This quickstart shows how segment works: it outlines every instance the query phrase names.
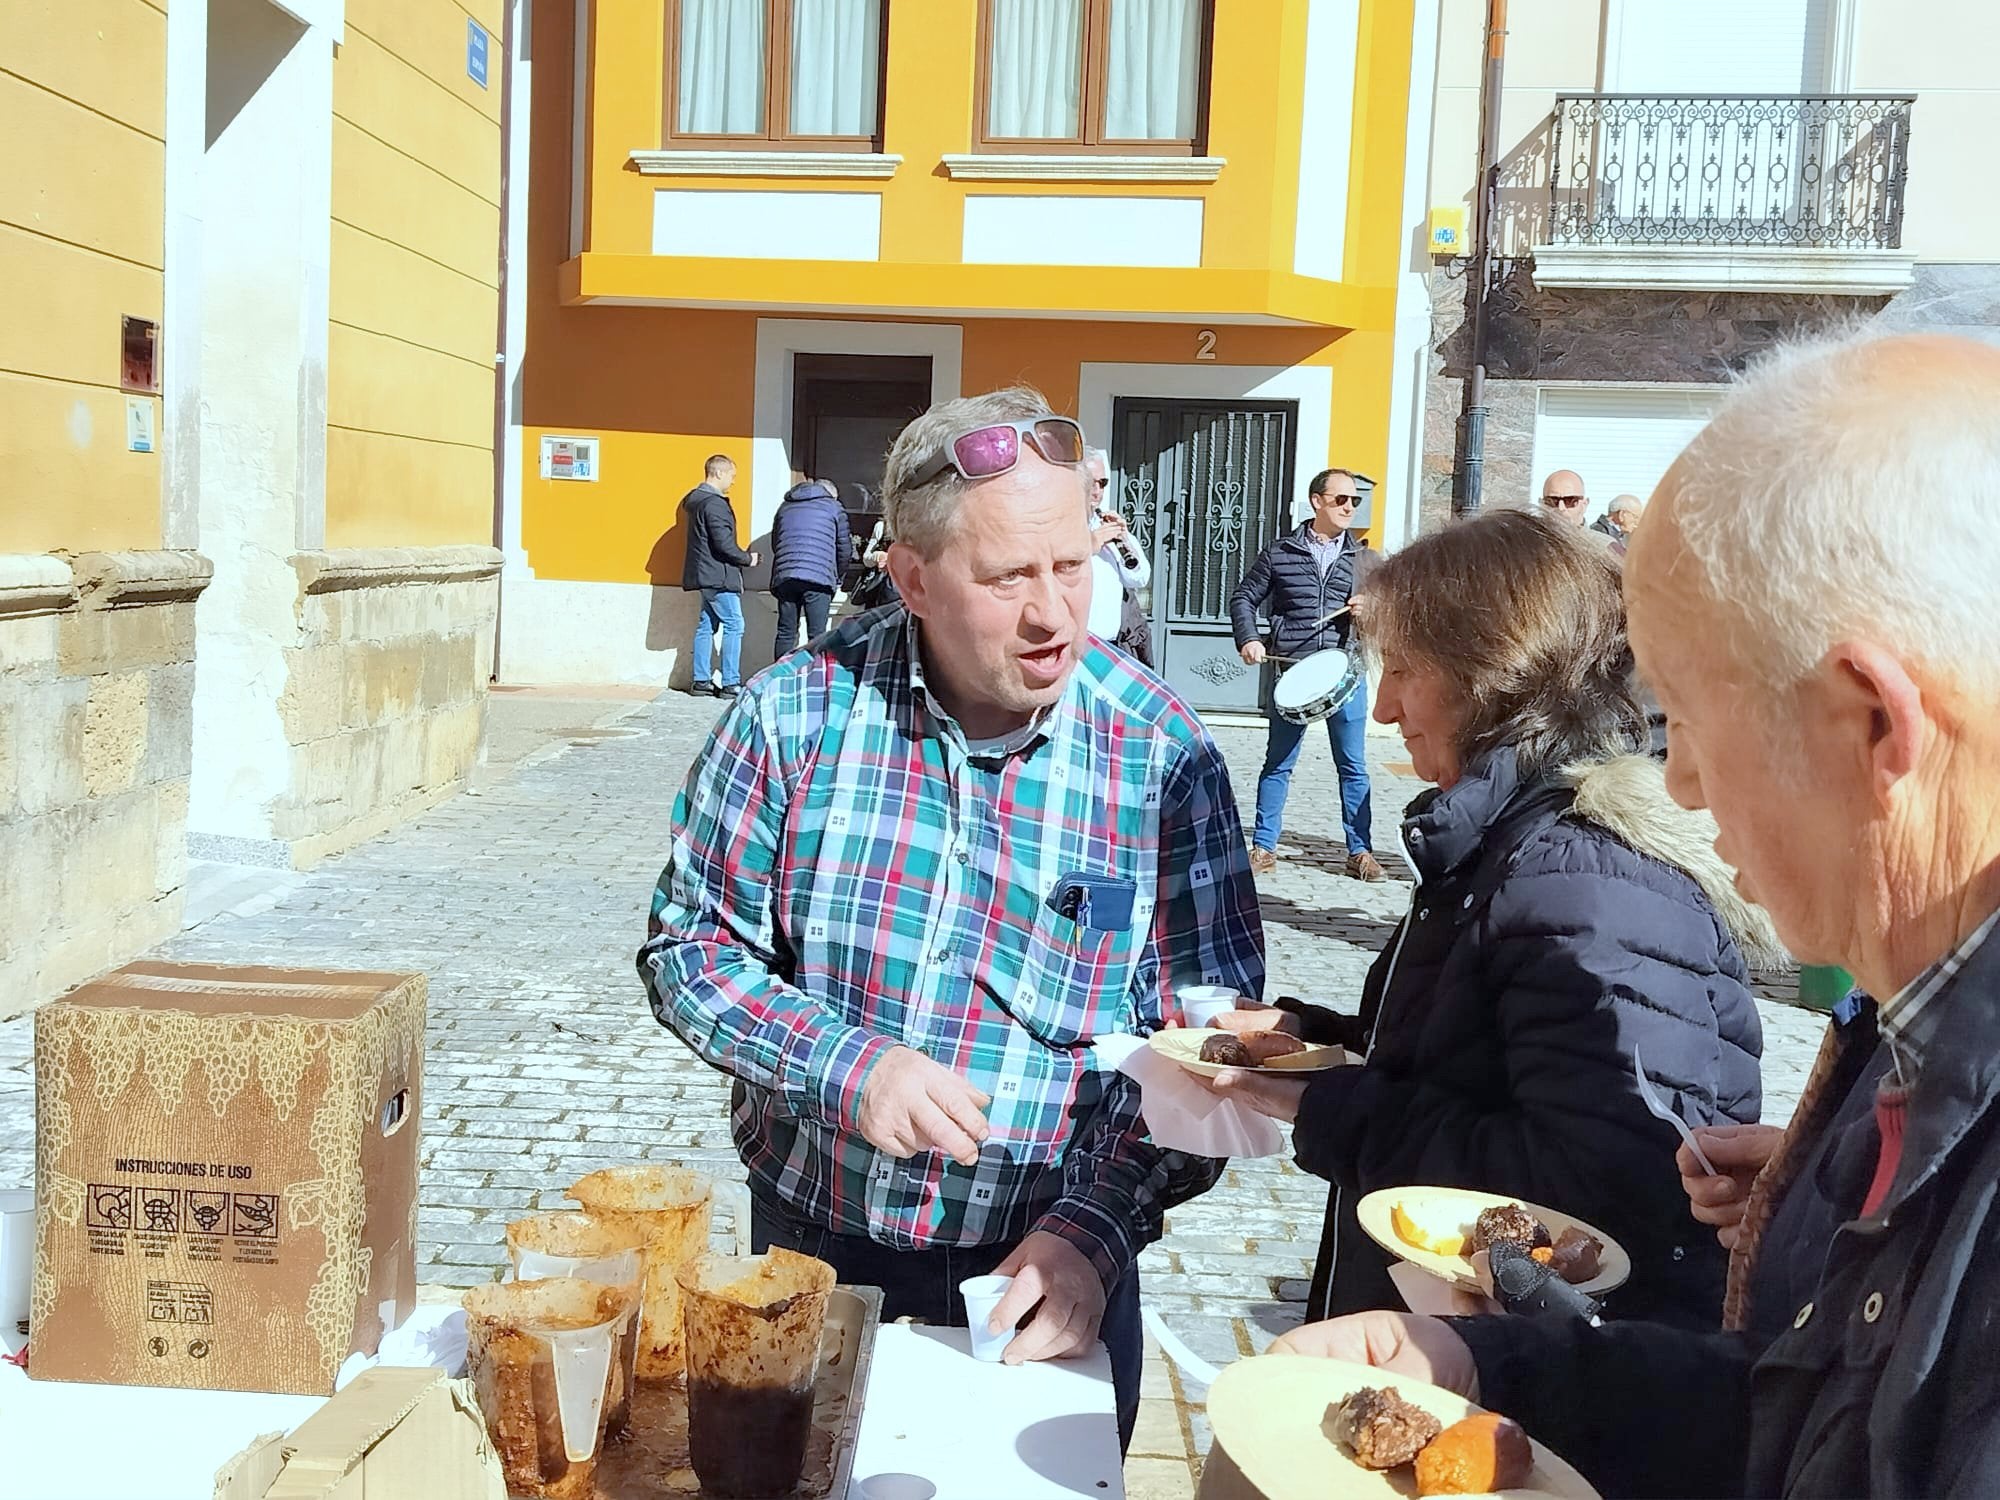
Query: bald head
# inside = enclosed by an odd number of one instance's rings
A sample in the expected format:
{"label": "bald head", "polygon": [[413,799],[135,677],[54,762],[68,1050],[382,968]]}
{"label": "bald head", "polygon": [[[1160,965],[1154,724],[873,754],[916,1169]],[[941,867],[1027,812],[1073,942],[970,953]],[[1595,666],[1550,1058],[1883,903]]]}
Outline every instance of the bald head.
{"label": "bald head", "polygon": [[1991,607],[1993,580],[2000,572],[2000,348],[1938,334],[1823,340],[1792,347],[1752,370],[1663,478],[1628,558],[1626,577],[1635,612],[1645,611],[1648,597],[1686,602],[1691,589],[1722,608],[1737,668],[1777,690],[1802,680],[1837,639],[1859,632],[1951,673],[1967,685],[2000,686],[2000,612]]}
{"label": "bald head", "polygon": [[1586,488],[1580,474],[1566,469],[1553,472],[1544,480],[1541,491],[1541,504],[1547,510],[1573,525],[1581,527],[1585,522],[1588,501]]}

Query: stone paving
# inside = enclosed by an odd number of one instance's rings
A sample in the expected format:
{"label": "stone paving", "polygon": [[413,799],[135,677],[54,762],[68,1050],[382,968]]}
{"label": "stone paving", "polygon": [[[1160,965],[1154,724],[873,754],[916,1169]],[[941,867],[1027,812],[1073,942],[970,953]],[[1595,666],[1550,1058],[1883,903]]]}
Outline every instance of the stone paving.
{"label": "stone paving", "polygon": [[[492,1279],[504,1263],[503,1223],[528,1208],[558,1206],[570,1181],[597,1167],[639,1160],[685,1162],[726,1178],[741,1178],[726,1128],[727,1081],[698,1062],[649,1016],[632,962],[667,841],[672,797],[715,716],[715,704],[670,693],[654,700],[496,694],[494,740],[507,748],[463,796],[289,884],[275,899],[249,900],[164,945],[159,957],[360,968],[423,968],[431,978],[419,1275],[439,1289]],[[1234,1164],[1216,1190],[1170,1214],[1167,1237],[1144,1256],[1148,1298],[1195,1353],[1217,1364],[1261,1349],[1297,1320],[1319,1233],[1325,1190],[1282,1156]],[[1335,775],[1316,737],[1300,760],[1278,872],[1261,882],[1273,990],[1353,1006],[1365,971],[1409,898],[1406,882],[1369,886],[1342,878]],[[1188,1496],[1207,1438],[1200,1391],[1154,1356],[1127,1481],[1135,1498]],[[32,1176],[32,1022],[27,1017],[0,1025],[0,1187]],[[1788,1119],[1822,1026],[1813,1013],[1766,1003],[1766,1119]],[[1399,810],[1416,791],[1394,736],[1371,738],[1378,848],[1393,851]],[[1218,729],[1247,818],[1264,741],[1260,728]],[[1790,979],[1771,975],[1768,994],[1788,993]]]}

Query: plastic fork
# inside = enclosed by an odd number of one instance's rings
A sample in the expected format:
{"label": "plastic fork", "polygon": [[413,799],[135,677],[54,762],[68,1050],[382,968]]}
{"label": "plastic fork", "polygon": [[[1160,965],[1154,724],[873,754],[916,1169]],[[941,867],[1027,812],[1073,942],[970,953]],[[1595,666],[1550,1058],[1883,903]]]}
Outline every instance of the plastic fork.
{"label": "plastic fork", "polygon": [[1651,1114],[1672,1126],[1708,1175],[1720,1175],[1698,1145],[1692,1132],[1682,1119],[1663,1100],[1648,1079],[1642,1065],[1639,1049],[1635,1046],[1633,1052],[1634,1074],[1642,1100]]}

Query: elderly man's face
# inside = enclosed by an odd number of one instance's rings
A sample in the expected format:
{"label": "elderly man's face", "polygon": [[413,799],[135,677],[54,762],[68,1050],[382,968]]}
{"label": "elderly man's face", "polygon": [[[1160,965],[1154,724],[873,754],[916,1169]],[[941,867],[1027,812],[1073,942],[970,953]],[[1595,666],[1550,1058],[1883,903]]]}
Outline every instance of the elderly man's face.
{"label": "elderly man's face", "polygon": [[973,484],[964,496],[952,537],[936,558],[927,559],[901,544],[892,550],[892,573],[910,611],[922,620],[927,665],[967,733],[980,737],[1007,732],[1058,699],[1087,639],[1092,546],[1079,470],[1049,464],[1025,444],[1016,468],[1003,475]]}
{"label": "elderly man's face", "polygon": [[1767,909],[1785,943],[1800,961],[1838,963],[1850,953],[1857,914],[1866,904],[1871,872],[1857,831],[1869,820],[1865,754],[1844,742],[1852,733],[1809,688],[1799,699],[1796,721],[1774,706],[1735,661],[1725,632],[1713,627],[1697,603],[1701,565],[1682,545],[1672,516],[1657,513],[1634,539],[1624,572],[1630,637],[1641,675],[1657,696],[1668,720],[1668,790],[1683,807],[1709,809],[1718,824],[1717,853],[1737,871],[1738,890]]}

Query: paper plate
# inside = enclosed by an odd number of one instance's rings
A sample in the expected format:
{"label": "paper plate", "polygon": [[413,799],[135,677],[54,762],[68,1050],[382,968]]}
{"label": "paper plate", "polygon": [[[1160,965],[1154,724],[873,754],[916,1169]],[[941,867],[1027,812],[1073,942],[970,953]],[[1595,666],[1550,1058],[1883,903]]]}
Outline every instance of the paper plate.
{"label": "paper plate", "polygon": [[1397,1257],[1451,1282],[1475,1288],[1479,1285],[1469,1255],[1445,1256],[1413,1246],[1394,1233],[1390,1210],[1399,1203],[1411,1208],[1425,1223],[1446,1219],[1457,1213],[1468,1237],[1476,1217],[1486,1208],[1516,1203],[1540,1220],[1555,1239],[1571,1225],[1589,1233],[1603,1244],[1599,1275],[1579,1285],[1579,1289],[1594,1296],[1614,1289],[1628,1280],[1631,1270],[1630,1256],[1614,1239],[1588,1222],[1522,1199],[1465,1189],[1416,1186],[1375,1191],[1364,1196],[1355,1207],[1360,1226],[1377,1244]]}
{"label": "paper plate", "polygon": [[[1175,1028],[1154,1033],[1148,1040],[1149,1045],[1190,1072],[1205,1077],[1215,1077],[1226,1065],[1201,1061],[1198,1055],[1201,1047],[1211,1037],[1228,1033],[1208,1028]],[[1349,1059],[1341,1047],[1308,1044],[1304,1051],[1293,1053],[1246,1071],[1271,1074],[1296,1073],[1313,1073],[1344,1065]]]}
{"label": "paper plate", "polygon": [[[1266,1355],[1229,1364],[1209,1388],[1206,1411],[1214,1434],[1214,1452],[1226,1456],[1222,1465],[1212,1455],[1200,1492],[1203,1500],[1249,1500],[1362,1500],[1415,1495],[1414,1477],[1408,1467],[1384,1471],[1365,1469],[1326,1430],[1327,1409],[1361,1388],[1388,1386],[1447,1425],[1484,1411],[1467,1399],[1416,1379],[1345,1361],[1290,1355]],[[1599,1500],[1597,1493],[1572,1467],[1531,1437],[1534,1463],[1527,1486],[1502,1494],[1551,1500]]]}

